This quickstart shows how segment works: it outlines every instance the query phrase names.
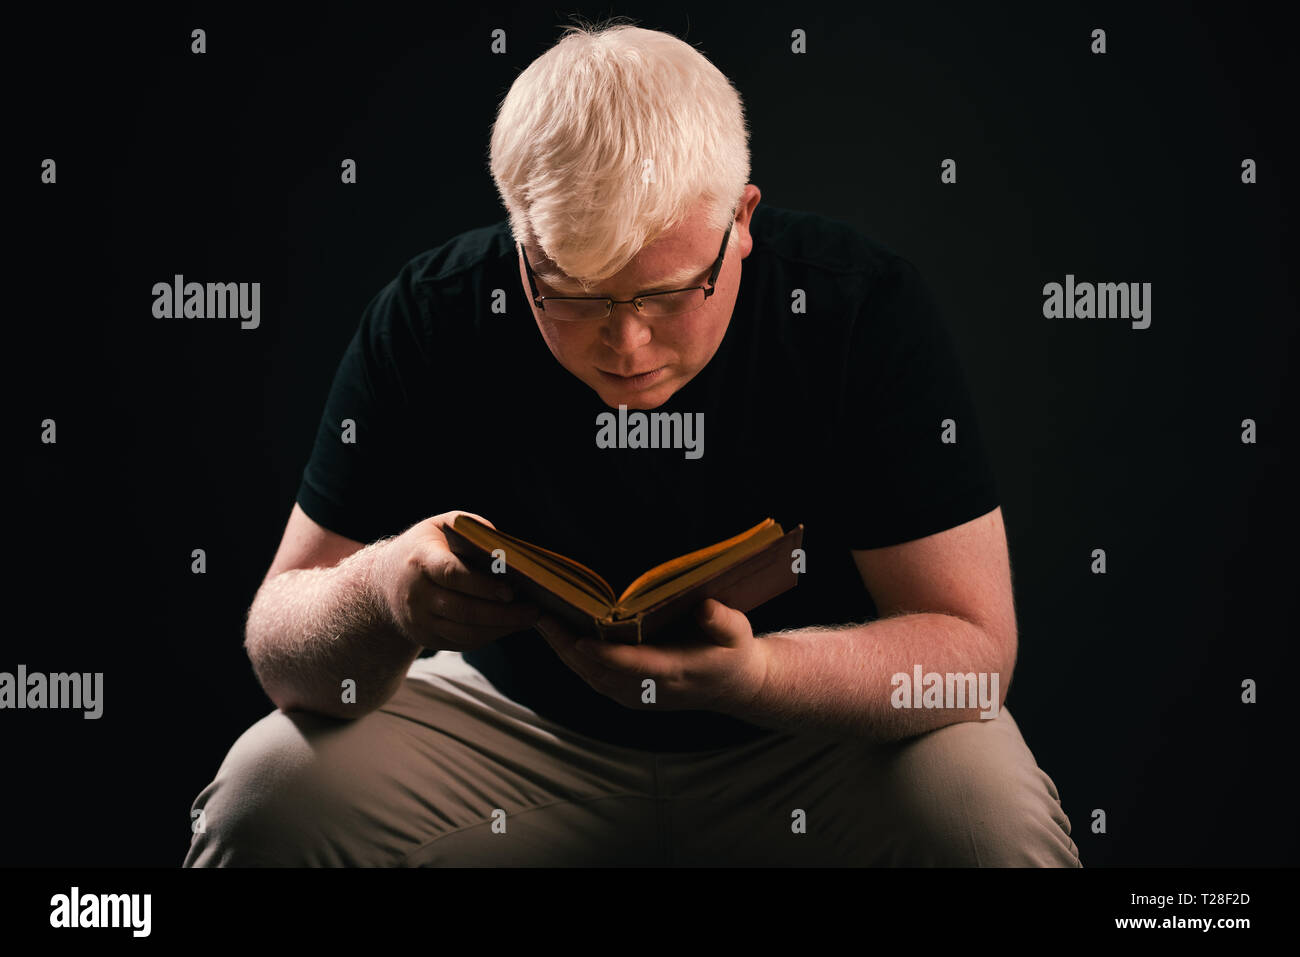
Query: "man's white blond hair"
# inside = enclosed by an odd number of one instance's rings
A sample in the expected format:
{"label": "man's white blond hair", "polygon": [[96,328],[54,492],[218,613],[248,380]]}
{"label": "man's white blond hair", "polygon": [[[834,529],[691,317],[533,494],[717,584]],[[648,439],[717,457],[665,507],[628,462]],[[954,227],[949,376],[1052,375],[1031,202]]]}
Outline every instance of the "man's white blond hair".
{"label": "man's white blond hair", "polygon": [[728,79],[701,53],[674,35],[618,23],[604,26],[567,26],[561,39],[519,74],[500,106],[491,134],[489,169],[507,211],[514,238],[527,246],[535,263],[543,254],[587,290],[624,268],[641,249],[703,207],[719,241],[750,177],[749,135],[741,97]]}

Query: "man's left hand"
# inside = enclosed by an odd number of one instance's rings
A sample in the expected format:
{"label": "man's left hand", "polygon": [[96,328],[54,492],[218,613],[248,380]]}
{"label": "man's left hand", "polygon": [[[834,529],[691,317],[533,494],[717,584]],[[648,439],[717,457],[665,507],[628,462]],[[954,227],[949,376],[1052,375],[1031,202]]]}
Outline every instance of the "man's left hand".
{"label": "man's left hand", "polygon": [[[762,689],[767,673],[767,644],[754,636],[747,616],[713,599],[706,599],[696,611],[696,623],[702,635],[698,642],[687,645],[646,644],[631,645],[577,637],[551,615],[543,615],[536,626],[560,658],[592,688],[625,706],[641,710],[700,710],[727,711],[734,707],[747,705]],[[653,702],[643,681],[653,678]]]}

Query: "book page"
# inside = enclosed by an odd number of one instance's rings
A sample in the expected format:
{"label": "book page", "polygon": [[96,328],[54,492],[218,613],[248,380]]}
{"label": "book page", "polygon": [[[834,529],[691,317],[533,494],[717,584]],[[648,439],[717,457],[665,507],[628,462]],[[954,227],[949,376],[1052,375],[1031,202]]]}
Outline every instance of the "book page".
{"label": "book page", "polygon": [[[724,567],[751,554],[784,534],[780,526],[769,518],[750,529],[723,541],[687,554],[655,567],[637,578],[617,599],[616,610],[627,610],[652,604],[656,596],[669,593],[677,587],[675,580],[734,550],[718,563],[718,567]],[[651,596],[651,601],[639,600]]]}
{"label": "book page", "polygon": [[[542,580],[546,576],[557,579],[606,606],[597,616],[607,611],[615,597],[612,587],[598,574],[576,561],[491,528],[467,516],[461,515],[453,522],[453,527],[463,535],[488,552],[500,547],[506,552],[506,565],[516,568],[541,584],[551,586],[550,582]],[[562,589],[551,587],[558,595]]]}

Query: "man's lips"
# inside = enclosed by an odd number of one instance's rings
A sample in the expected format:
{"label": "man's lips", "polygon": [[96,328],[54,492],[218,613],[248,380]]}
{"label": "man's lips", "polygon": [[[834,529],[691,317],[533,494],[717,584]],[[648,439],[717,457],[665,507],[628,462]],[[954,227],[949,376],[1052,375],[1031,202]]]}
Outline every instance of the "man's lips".
{"label": "man's lips", "polygon": [[605,371],[597,367],[598,372],[608,382],[623,388],[638,390],[648,388],[653,384],[658,382],[665,376],[667,366],[661,366],[642,373],[627,375]]}
{"label": "man's lips", "polygon": [[657,371],[660,367],[656,367],[639,372],[613,372],[601,369],[599,371],[605,372],[606,374],[618,376],[624,378],[631,378]]}

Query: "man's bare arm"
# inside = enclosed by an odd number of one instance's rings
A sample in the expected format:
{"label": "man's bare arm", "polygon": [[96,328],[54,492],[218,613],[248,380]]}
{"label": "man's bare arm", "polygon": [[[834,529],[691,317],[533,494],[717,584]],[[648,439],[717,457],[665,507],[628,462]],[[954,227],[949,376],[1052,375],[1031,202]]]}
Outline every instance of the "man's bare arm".
{"label": "man's bare arm", "polygon": [[981,627],[951,615],[918,613],[853,625],[801,629],[761,635],[768,649],[768,675],[759,693],[748,704],[725,707],[726,713],[766,728],[819,732],[884,742],[905,738],[960,721],[979,720],[982,708],[919,708],[921,688],[912,688],[913,707],[895,709],[891,702],[894,674],[904,674],[911,683],[915,665],[921,664],[923,672],[997,675],[995,713],[1001,709],[1010,680],[1012,660]]}
{"label": "man's bare arm", "polygon": [[[422,646],[401,634],[375,582],[393,539],[384,539],[357,551],[332,567],[288,569],[263,582],[247,614],[245,646],[259,680],[269,697],[282,710],[307,710],[339,717],[358,717],[379,707],[393,695]],[[344,680],[355,680],[356,703],[343,703]]]}
{"label": "man's bare arm", "polygon": [[[419,522],[399,536],[365,546],[321,528],[295,504],[278,553],[249,610],[244,644],[259,680],[272,701],[283,710],[306,710],[351,719],[377,709],[393,696],[421,649],[467,651],[534,624],[539,610],[533,605],[512,601],[502,582],[467,568],[450,550],[442,530],[460,511],[448,512]],[[355,703],[344,702],[344,681],[355,681]]]}
{"label": "man's bare arm", "polygon": [[[1008,553],[1000,508],[989,513],[955,528],[905,544],[852,553],[882,618],[868,623],[777,632],[761,637],[768,645],[768,672],[762,687],[748,703],[730,703],[727,712],[761,726],[828,731],[883,741],[897,740],[960,721],[979,720],[984,707],[920,708],[914,678],[917,665],[923,674],[986,675],[991,693],[993,675],[997,675],[996,709],[1001,711],[1017,656],[1018,641]],[[908,675],[913,706],[895,709],[891,699],[903,683],[892,681],[895,675]]]}

